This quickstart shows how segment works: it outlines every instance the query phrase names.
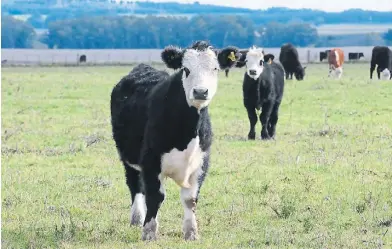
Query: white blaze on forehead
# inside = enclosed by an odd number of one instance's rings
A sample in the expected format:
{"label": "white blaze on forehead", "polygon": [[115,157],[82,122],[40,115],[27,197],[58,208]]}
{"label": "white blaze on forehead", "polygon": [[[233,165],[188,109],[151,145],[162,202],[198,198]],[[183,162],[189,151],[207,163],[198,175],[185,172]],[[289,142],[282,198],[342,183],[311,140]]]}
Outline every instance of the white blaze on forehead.
{"label": "white blaze on forehead", "polygon": [[[263,65],[260,65],[260,61],[262,60],[264,61],[263,49],[261,48],[251,47],[253,48],[250,48],[246,56],[246,62],[247,72],[249,76],[250,77],[256,79],[260,76],[263,71]],[[254,75],[253,75],[249,72],[252,70],[253,70],[257,73]]]}
{"label": "white blaze on forehead", "polygon": [[[187,78],[185,70],[184,70],[182,78],[184,91],[185,91],[186,98],[189,106],[194,106],[199,109],[208,105],[210,101],[213,97],[217,90],[218,78],[218,74],[219,64],[215,52],[208,48],[204,51],[200,51],[193,49],[187,49],[184,54],[183,58],[182,65],[189,70],[189,74]],[[208,93],[207,100],[195,100],[193,96],[193,88],[203,88],[208,89]]]}

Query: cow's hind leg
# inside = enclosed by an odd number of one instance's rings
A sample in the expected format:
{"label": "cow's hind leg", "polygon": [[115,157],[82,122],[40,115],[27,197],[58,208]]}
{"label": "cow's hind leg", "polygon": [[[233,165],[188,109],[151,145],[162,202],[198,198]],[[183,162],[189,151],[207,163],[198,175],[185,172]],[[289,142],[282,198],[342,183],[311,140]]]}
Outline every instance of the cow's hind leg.
{"label": "cow's hind leg", "polygon": [[375,70],[376,65],[372,60],[370,68],[370,79],[372,79],[374,70]]}
{"label": "cow's hind leg", "polygon": [[247,106],[246,105],[246,109],[247,111],[250,124],[250,129],[248,135],[248,139],[253,140],[254,140],[256,135],[255,130],[255,126],[257,122],[257,117],[255,109],[255,107]]}
{"label": "cow's hind leg", "polygon": [[203,167],[191,175],[189,182],[191,186],[190,188],[181,188],[181,201],[183,205],[184,210],[183,229],[184,240],[197,240],[199,236],[198,235],[198,228],[196,218],[196,208],[201,187],[205,178],[208,169],[209,163],[209,150],[203,160]]}
{"label": "cow's hind leg", "polygon": [[271,114],[273,107],[272,103],[269,101],[264,103],[263,104],[262,108],[262,112],[260,115],[260,122],[262,123],[261,138],[261,139],[265,140],[266,139],[270,139],[270,136],[268,131],[268,127],[270,119]]}
{"label": "cow's hind leg", "polygon": [[160,156],[146,152],[143,156],[141,163],[143,166],[142,177],[146,203],[147,210],[143,228],[142,236],[142,240],[156,240],[158,228],[158,222],[157,217],[158,211],[165,197],[165,192],[163,184],[163,180],[160,171],[161,171]]}
{"label": "cow's hind leg", "polygon": [[378,65],[376,70],[378,79],[380,79],[381,71],[380,67]]}
{"label": "cow's hind leg", "polygon": [[269,123],[268,129],[268,133],[271,138],[274,138],[276,131],[276,125],[278,121],[278,115],[279,107],[280,103],[277,103],[274,107],[271,113]]}
{"label": "cow's hind leg", "polygon": [[126,177],[126,182],[131,193],[131,197],[132,203],[130,214],[130,224],[140,226],[142,225],[145,218],[146,212],[145,198],[141,188],[140,177],[140,167],[135,164],[131,164],[127,161],[124,162]]}

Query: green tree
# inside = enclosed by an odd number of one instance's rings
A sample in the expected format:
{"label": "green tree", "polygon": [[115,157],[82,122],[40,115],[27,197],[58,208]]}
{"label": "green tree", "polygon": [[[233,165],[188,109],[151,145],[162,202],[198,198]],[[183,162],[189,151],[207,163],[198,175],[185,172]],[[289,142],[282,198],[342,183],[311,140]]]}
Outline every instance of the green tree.
{"label": "green tree", "polygon": [[41,15],[37,14],[34,14],[28,18],[26,22],[33,26],[33,27],[38,29],[42,29],[46,27],[46,24],[44,19]]}
{"label": "green tree", "polygon": [[383,39],[390,45],[392,45],[392,29],[388,29],[388,30],[387,32],[383,34]]}
{"label": "green tree", "polygon": [[1,28],[1,36],[2,48],[31,48],[36,34],[32,26],[22,21],[15,19],[10,16],[2,16],[1,21],[2,21]]}

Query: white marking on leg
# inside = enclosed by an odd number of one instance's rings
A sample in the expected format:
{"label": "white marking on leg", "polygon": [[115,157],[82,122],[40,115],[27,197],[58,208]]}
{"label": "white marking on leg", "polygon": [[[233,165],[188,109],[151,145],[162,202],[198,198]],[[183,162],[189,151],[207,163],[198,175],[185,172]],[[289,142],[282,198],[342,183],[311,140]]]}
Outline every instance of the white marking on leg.
{"label": "white marking on leg", "polygon": [[343,70],[341,65],[340,67],[335,70],[336,71],[336,75],[339,80],[342,76]]}
{"label": "white marking on leg", "polygon": [[140,166],[136,164],[132,164],[127,161],[124,162],[130,167],[140,172],[141,171],[141,167]]}
{"label": "white marking on leg", "polygon": [[190,178],[190,184],[191,184],[190,188],[181,188],[181,201],[183,205],[184,209],[183,230],[184,240],[198,240],[198,230],[195,212],[196,210],[196,197],[199,186],[198,181],[198,177],[201,172],[201,167],[198,171],[193,174]]}
{"label": "white marking on leg", "polygon": [[142,235],[142,240],[146,240],[150,241],[152,240],[156,240],[157,234],[158,225],[158,221],[156,219],[152,218],[149,222],[147,222],[143,228]]}
{"label": "white marking on leg", "polygon": [[145,196],[141,193],[137,193],[135,197],[134,201],[132,204],[130,215],[131,225],[143,226],[141,225],[143,225],[146,214],[146,209]]}

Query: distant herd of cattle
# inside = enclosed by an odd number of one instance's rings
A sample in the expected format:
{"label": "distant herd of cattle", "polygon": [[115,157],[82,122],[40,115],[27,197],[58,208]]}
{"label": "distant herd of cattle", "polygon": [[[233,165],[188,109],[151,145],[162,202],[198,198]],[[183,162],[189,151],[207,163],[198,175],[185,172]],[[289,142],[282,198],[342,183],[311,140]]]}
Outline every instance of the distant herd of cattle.
{"label": "distant herd of cattle", "polygon": [[[185,240],[196,240],[198,236],[198,227],[195,213],[201,187],[207,175],[210,165],[210,152],[213,134],[208,107],[217,90],[219,70],[228,70],[235,67],[246,67],[242,84],[243,103],[249,119],[248,139],[252,140],[256,138],[255,126],[259,118],[262,126],[260,136],[264,141],[275,137],[279,108],[283,96],[285,79],[292,79],[293,73],[297,80],[304,80],[306,67],[301,65],[296,48],[290,44],[282,45],[279,57],[280,64],[274,61],[275,55],[265,54],[262,48],[252,47],[244,51],[232,46],[221,49],[213,48],[207,41],[199,41],[184,49],[173,46],[166,47],[161,54],[162,61],[170,68],[176,71],[171,75],[165,71],[158,70],[146,64],[140,64],[132,69],[130,73],[122,78],[113,88],[110,101],[112,133],[120,159],[125,169],[126,182],[131,194],[130,224],[142,227],[142,240],[156,240],[158,232],[158,212],[165,198],[164,181],[170,177],[181,189],[180,196],[184,211],[182,231]],[[391,70],[392,52],[386,47],[375,47],[372,54],[371,71],[378,65],[377,73]],[[327,55],[330,66],[330,74],[341,75],[344,56],[342,49],[331,49]],[[258,118],[255,110],[262,110]],[[360,57],[362,53],[357,53],[355,57]]]}
{"label": "distant herd of cattle", "polygon": [[[377,73],[378,79],[392,79],[392,50],[385,46],[375,46],[372,50],[372,54],[370,66],[370,79],[372,79],[374,70],[377,64]],[[306,66],[302,67],[301,63],[299,62],[299,58],[297,50],[292,44],[284,44],[281,48],[279,59],[285,70],[286,79],[292,79],[292,75],[294,74],[297,80],[304,80]],[[329,68],[329,72],[328,77],[342,78],[344,59],[344,51],[339,48],[332,48],[332,49],[320,52],[319,57],[321,62],[326,59],[328,60]],[[349,61],[353,61],[358,60],[364,57],[364,52],[350,52],[348,55]],[[275,58],[273,54],[268,54],[272,60]],[[228,77],[229,69],[225,70],[226,77]]]}

